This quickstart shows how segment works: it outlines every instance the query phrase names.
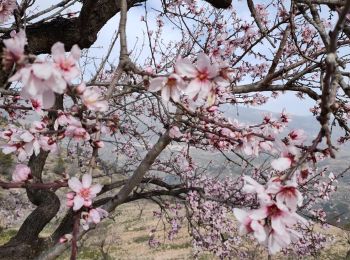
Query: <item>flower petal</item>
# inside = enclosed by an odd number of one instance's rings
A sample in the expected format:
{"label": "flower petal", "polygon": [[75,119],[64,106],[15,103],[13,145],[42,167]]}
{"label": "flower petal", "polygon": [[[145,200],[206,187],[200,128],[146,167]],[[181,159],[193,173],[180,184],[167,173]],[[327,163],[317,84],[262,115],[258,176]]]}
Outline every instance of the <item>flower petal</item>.
{"label": "flower petal", "polygon": [[91,186],[92,180],[92,176],[89,174],[84,174],[82,178],[82,187],[85,188],[89,188]]}
{"label": "flower petal", "polygon": [[74,197],[74,203],[73,210],[76,211],[80,209],[84,204],[84,199],[78,195]]}
{"label": "flower petal", "polygon": [[64,44],[60,42],[56,42],[51,48],[51,53],[53,58],[56,62],[60,60],[60,59],[64,59],[65,57],[65,53]]}
{"label": "flower petal", "polygon": [[150,81],[150,85],[148,89],[151,92],[156,92],[160,90],[161,90],[164,85],[164,81],[167,80],[163,77],[157,77],[159,78],[155,78]]}
{"label": "flower petal", "polygon": [[175,70],[177,74],[183,77],[194,78],[195,78],[198,72],[194,65],[193,65],[191,61],[186,58],[185,58],[177,61],[175,65]]}
{"label": "flower petal", "polygon": [[290,159],[285,157],[281,157],[281,158],[276,159],[271,162],[271,166],[276,170],[279,171],[283,171],[289,168],[290,168],[291,164],[291,160]]}
{"label": "flower petal", "polygon": [[201,89],[201,81],[197,79],[193,79],[184,91],[185,93],[186,94],[191,98],[195,97],[200,91]]}
{"label": "flower petal", "polygon": [[78,178],[74,177],[73,177],[68,180],[68,184],[69,188],[73,190],[73,191],[78,193],[82,188],[82,184],[79,180]]}
{"label": "flower petal", "polygon": [[97,193],[98,194],[102,189],[103,185],[99,184],[94,184],[96,185],[92,185],[90,189],[92,195],[95,197]]}

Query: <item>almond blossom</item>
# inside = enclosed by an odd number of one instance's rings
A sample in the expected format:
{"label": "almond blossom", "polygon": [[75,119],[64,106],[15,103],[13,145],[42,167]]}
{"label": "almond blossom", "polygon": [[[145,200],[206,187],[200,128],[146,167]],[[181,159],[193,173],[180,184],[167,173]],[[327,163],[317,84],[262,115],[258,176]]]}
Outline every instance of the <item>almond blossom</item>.
{"label": "almond blossom", "polygon": [[268,184],[268,188],[267,188],[266,192],[272,194],[276,194],[276,202],[279,208],[287,207],[288,208],[292,211],[296,211],[297,210],[297,206],[302,206],[303,201],[303,197],[299,190],[297,188],[297,184],[295,176],[292,180],[287,180],[284,185],[280,179],[281,178],[275,178],[271,180]]}
{"label": "almond blossom", "polygon": [[17,5],[16,0],[1,0],[0,3],[0,24],[6,22],[9,18],[13,12],[16,8]]}
{"label": "almond blossom", "polygon": [[52,46],[51,51],[52,57],[54,61],[55,64],[60,71],[66,81],[69,82],[74,79],[80,75],[80,71],[78,67],[77,68],[77,63],[80,59],[81,51],[78,45],[74,45],[71,49],[70,54],[67,58],[65,55],[64,43],[58,42]]}
{"label": "almond blossom", "polygon": [[257,194],[260,201],[260,202],[265,203],[267,203],[271,201],[271,198],[266,191],[264,186],[260,184],[252,178],[248,176],[243,176],[244,184],[242,191],[245,193],[252,193]]}
{"label": "almond blossom", "polygon": [[253,233],[254,235],[261,244],[267,244],[270,253],[274,254],[286,247],[299,235],[291,228],[298,223],[307,223],[304,219],[295,213],[285,210],[279,208],[276,204],[272,203],[261,207],[261,208],[248,212],[235,208],[234,211],[234,215],[241,224],[240,229],[243,235],[245,232],[246,234]]}
{"label": "almond blossom", "polygon": [[296,242],[300,237],[300,235],[295,231],[291,229],[287,228],[286,227],[286,231],[288,235],[279,233],[272,229],[270,232],[267,243],[269,254],[275,254],[282,250],[281,249],[285,248],[292,242]]}
{"label": "almond blossom", "polygon": [[8,141],[8,143],[2,146],[2,152],[5,154],[16,153],[19,161],[23,161],[25,160],[34,153],[35,155],[39,154],[40,150],[40,145],[38,141],[34,135],[33,135],[28,131],[23,131],[15,130],[13,134],[11,134],[10,138]]}
{"label": "almond blossom", "polygon": [[46,129],[46,124],[44,122],[40,121],[35,121],[31,123],[31,126],[29,130],[32,133],[38,133]]}
{"label": "almond blossom", "polygon": [[64,113],[60,111],[58,117],[55,121],[54,125],[54,129],[57,130],[59,126],[66,126],[65,132],[65,136],[74,138],[77,141],[85,141],[90,140],[90,136],[88,132],[87,132],[85,128],[83,128],[82,123],[76,118],[67,113]]}
{"label": "almond blossom", "polygon": [[69,125],[68,125],[65,132],[65,136],[74,138],[77,141],[86,141],[90,140],[90,136],[88,132],[87,132],[85,128],[84,129],[81,125],[71,124]]}
{"label": "almond blossom", "polygon": [[262,242],[266,241],[267,235],[266,236],[266,231],[264,227],[264,221],[259,220],[255,220],[250,217],[250,213],[238,208],[234,208],[233,212],[236,218],[241,224],[239,229],[240,235],[245,235],[253,232],[255,237],[258,241],[262,243]]}
{"label": "almond blossom", "polygon": [[171,97],[171,99],[176,102],[179,102],[181,93],[182,93],[185,87],[185,83],[180,76],[174,73],[173,73],[168,77],[159,77],[151,80],[150,82],[149,91],[154,92],[161,90],[161,95],[164,101],[169,101]]}
{"label": "almond blossom", "polygon": [[[259,208],[248,211],[236,208],[233,211],[236,218],[241,224],[240,231],[243,234],[253,233],[260,243],[267,245],[271,254],[273,254],[288,246],[291,242],[296,240],[299,235],[293,228],[297,223],[307,224],[307,221],[296,213],[297,207],[302,205],[302,195],[297,189],[296,177],[292,180],[287,180],[284,184],[279,177],[272,178],[266,185],[266,188],[248,176],[244,176],[245,183],[242,191],[245,193],[256,193],[259,199]],[[269,200],[263,200],[260,198],[265,198],[268,196]]]}
{"label": "almond blossom", "polygon": [[306,139],[307,137],[304,130],[300,129],[295,129],[297,130],[292,130],[288,135],[288,140],[291,144],[298,145],[302,144]]}
{"label": "almond blossom", "polygon": [[283,171],[288,169],[294,164],[295,164],[299,155],[299,152],[295,146],[293,146],[289,145],[291,146],[285,146],[280,158],[276,159],[271,162],[271,166],[276,170],[279,171]]}
{"label": "almond blossom", "polygon": [[89,229],[89,224],[94,223],[94,224],[98,224],[101,220],[102,219],[107,217],[108,216],[108,212],[105,210],[101,208],[91,208],[87,214],[87,212],[83,212],[82,215],[82,219],[81,217],[80,223],[85,231]]}
{"label": "almond blossom", "polygon": [[24,52],[24,48],[26,44],[27,46],[27,40],[25,32],[23,29],[20,29],[18,33],[14,32],[16,31],[11,32],[11,38],[3,40],[3,43],[5,47],[4,49],[2,62],[5,69],[8,70],[12,68],[12,67],[15,63],[19,64],[23,62],[25,57]]}
{"label": "almond blossom", "polygon": [[31,177],[31,169],[27,166],[23,164],[20,164],[16,165],[15,169],[12,174],[12,181],[15,182],[23,182],[27,180]]}
{"label": "almond blossom", "polygon": [[103,99],[102,92],[100,88],[96,86],[91,86],[93,87],[87,87],[83,92],[81,96],[82,101],[85,106],[89,109],[93,111],[100,112],[104,112],[108,110],[108,103],[107,101]]}
{"label": "almond blossom", "polygon": [[42,108],[50,108],[54,105],[55,99],[54,93],[63,94],[67,86],[66,82],[62,76],[60,71],[49,62],[38,61],[34,63],[26,66],[17,71],[8,81],[22,81],[23,87],[21,92],[21,96],[28,99],[35,99],[42,104]]}
{"label": "almond blossom", "polygon": [[212,80],[219,75],[219,69],[217,65],[212,65],[208,56],[204,53],[199,53],[195,67],[190,60],[186,58],[178,60],[175,65],[175,70],[177,74],[181,76],[191,80],[187,87],[186,86],[185,92],[190,98],[194,98],[197,94],[201,93],[201,96],[208,96],[213,87],[213,83]]}
{"label": "almond blossom", "polygon": [[53,153],[57,151],[57,144],[55,139],[51,137],[47,136],[40,136],[38,141],[40,145],[41,148],[45,151],[49,151]]}
{"label": "almond blossom", "polygon": [[280,121],[283,123],[288,123],[292,121],[291,119],[291,115],[285,111],[287,110],[285,109],[284,108],[280,116]]}
{"label": "almond blossom", "polygon": [[58,111],[58,116],[54,123],[54,129],[57,130],[58,130],[59,126],[67,126],[69,124],[73,124],[81,126],[81,124],[78,119],[75,118],[69,114],[62,111]]}
{"label": "almond blossom", "polygon": [[84,206],[89,208],[92,204],[92,199],[94,199],[101,190],[102,189],[102,185],[100,184],[96,184],[92,185],[92,176],[89,174],[84,174],[82,177],[82,181],[80,181],[77,177],[73,177],[69,179],[68,184],[69,188],[73,190],[75,193],[73,199],[72,197],[73,203],[73,210],[76,211],[83,207]]}

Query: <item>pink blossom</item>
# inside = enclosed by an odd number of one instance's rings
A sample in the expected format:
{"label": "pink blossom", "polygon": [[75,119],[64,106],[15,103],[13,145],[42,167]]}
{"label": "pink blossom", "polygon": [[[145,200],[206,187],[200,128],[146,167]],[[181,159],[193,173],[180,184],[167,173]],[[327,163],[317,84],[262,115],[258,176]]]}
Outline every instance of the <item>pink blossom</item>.
{"label": "pink blossom", "polygon": [[84,212],[82,215],[82,219],[80,220],[80,224],[82,225],[84,230],[88,230],[89,228],[89,224],[91,223],[98,224],[101,220],[102,219],[107,217],[108,216],[108,212],[105,210],[101,208],[92,208],[94,209],[90,209],[88,213]]}
{"label": "pink blossom", "polygon": [[43,107],[43,103],[42,99],[38,100],[40,99],[30,99],[30,100],[32,104],[33,109],[40,115],[43,115],[43,110],[42,112]]}
{"label": "pink blossom", "polygon": [[42,104],[42,108],[49,108],[53,106],[55,101],[55,97],[54,93],[63,94],[65,90],[67,85],[60,72],[51,63],[45,62],[35,62],[34,64],[28,65],[22,68],[15,73],[8,81],[22,81],[23,87],[21,92],[21,96],[28,99],[35,99]]}
{"label": "pink blossom", "polygon": [[91,86],[93,87],[88,87],[84,90],[82,95],[81,96],[82,101],[87,108],[93,111],[96,111],[103,112],[108,110],[108,104],[106,100],[103,100],[102,93],[100,88],[95,86]]}
{"label": "pink blossom", "polygon": [[90,140],[90,136],[89,134],[78,119],[74,117],[64,113],[60,113],[60,115],[55,122],[54,127],[58,129],[58,125],[68,125],[66,129],[65,134],[67,137],[71,137],[78,141],[85,141]]}
{"label": "pink blossom", "polygon": [[292,121],[291,119],[291,115],[289,113],[288,114],[284,108],[283,110],[280,117],[280,121],[283,123],[288,123]]}
{"label": "pink blossom", "polygon": [[258,220],[254,220],[249,216],[250,214],[243,210],[238,208],[233,208],[233,212],[236,218],[241,224],[239,229],[240,235],[244,235],[253,232],[256,239],[261,243],[265,241],[267,236],[266,233],[264,226],[264,221]]}
{"label": "pink blossom", "polygon": [[105,143],[103,141],[99,140],[100,141],[94,141],[93,144],[94,147],[101,148],[105,147]]}
{"label": "pink blossom", "polygon": [[265,204],[270,202],[271,201],[271,197],[268,195],[263,185],[260,184],[252,178],[248,176],[243,176],[244,184],[242,191],[245,193],[256,193],[261,203]]}
{"label": "pink blossom", "polygon": [[92,199],[95,198],[102,188],[102,185],[98,184],[92,185],[92,176],[88,174],[84,174],[81,181],[80,182],[78,178],[74,177],[73,176],[70,180],[69,178],[68,184],[69,188],[73,190],[75,194],[73,201],[73,210],[75,211],[79,210],[82,206],[89,207],[92,205]]}
{"label": "pink blossom", "polygon": [[185,90],[185,93],[191,98],[195,97],[199,93],[203,96],[207,97],[213,87],[213,83],[212,80],[219,75],[219,70],[217,65],[212,65],[209,58],[205,53],[199,54],[197,59],[196,66],[193,65],[191,61],[186,58],[178,60],[175,65],[176,73],[182,77],[187,77],[185,78],[191,79],[191,81]]}
{"label": "pink blossom", "polygon": [[70,192],[66,194],[66,200],[67,198],[66,202],[66,206],[69,207],[73,207],[74,203],[75,192],[74,194],[74,192]]}
{"label": "pink blossom", "polygon": [[16,9],[17,5],[16,0],[3,0],[1,1],[0,2],[0,24],[1,24],[7,21],[15,9]]}
{"label": "pink blossom", "polygon": [[284,207],[289,209],[293,212],[295,212],[297,208],[297,206],[302,206],[303,198],[302,194],[300,192],[297,188],[297,184],[295,176],[292,180],[290,180],[286,181],[284,185],[281,180],[278,178],[273,179],[269,181],[268,186],[266,190],[267,193],[272,194],[276,194],[276,202],[279,208],[283,208]]}
{"label": "pink blossom", "polygon": [[55,140],[51,137],[47,136],[40,136],[39,139],[39,143],[41,148],[45,151],[56,152],[57,150],[57,144]]}
{"label": "pink blossom", "polygon": [[265,205],[258,209],[253,211],[251,217],[254,219],[258,219],[269,218],[271,222],[271,227],[274,231],[279,233],[280,234],[287,234],[286,227],[291,227],[297,223],[297,222],[301,222],[305,223],[307,221],[294,212],[291,212],[284,206],[280,208],[277,204],[272,202],[272,203]]}
{"label": "pink blossom", "polygon": [[70,55],[67,58],[65,54],[64,44],[60,42],[56,42],[52,47],[51,50],[52,56],[56,66],[61,72],[61,73],[66,81],[69,82],[79,76],[80,72],[80,71],[77,66],[77,62],[79,61],[81,53],[81,51],[78,45],[74,45],[71,49]]}
{"label": "pink blossom", "polygon": [[180,98],[180,96],[185,87],[185,83],[184,82],[180,76],[174,73],[167,77],[159,77],[151,80],[150,82],[149,91],[154,92],[161,90],[161,95],[163,99],[163,100],[167,101],[171,98],[174,102],[179,102]]}
{"label": "pink blossom", "polygon": [[263,142],[259,142],[259,147],[261,148],[265,151],[269,152],[274,151],[273,147],[273,143],[270,141],[261,141]]}
{"label": "pink blossom", "polygon": [[240,229],[241,234],[253,233],[260,243],[265,244],[267,238],[267,243],[270,253],[276,253],[290,244],[299,234],[290,228],[299,223],[306,223],[306,220],[301,217],[294,212],[291,212],[287,209],[285,207],[281,209],[275,203],[271,202],[271,203],[264,205],[260,208],[249,212],[235,208],[234,211],[234,215],[241,224]]}
{"label": "pink blossom", "polygon": [[14,128],[16,127],[11,125],[11,127],[10,125],[11,129],[2,131],[0,133],[0,137],[5,140],[8,141],[10,141],[11,140],[13,135],[17,133],[17,128]]}
{"label": "pink blossom", "polygon": [[286,146],[283,152],[282,153],[280,158],[276,159],[271,162],[271,166],[276,170],[279,171],[283,171],[289,169],[297,160],[299,153],[295,146]]}
{"label": "pink blossom", "polygon": [[8,143],[2,146],[2,152],[5,154],[16,153],[19,161],[23,161],[33,154],[33,152],[37,155],[40,151],[40,146],[38,140],[28,131],[16,131],[10,136],[10,140],[8,140]]}
{"label": "pink blossom", "polygon": [[24,52],[24,48],[27,43],[27,40],[26,35],[24,30],[20,29],[21,30],[17,33],[14,32],[12,38],[7,39],[3,40],[4,46],[5,44],[2,63],[3,61],[4,68],[8,70],[12,68],[13,64],[18,63],[22,63],[25,57]]}
{"label": "pink blossom", "polygon": [[44,122],[40,121],[36,121],[32,122],[30,129],[30,132],[33,133],[38,133],[46,129],[46,124]]}
{"label": "pink blossom", "polygon": [[80,121],[69,114],[61,111],[60,112],[59,110],[57,119],[55,120],[54,127],[55,130],[58,130],[58,127],[61,126],[65,126],[69,124],[72,124],[81,127],[81,125]]}
{"label": "pink blossom", "polygon": [[15,182],[23,182],[27,180],[31,177],[31,169],[27,166],[23,164],[17,164],[14,171],[12,174],[12,181]]}
{"label": "pink blossom", "polygon": [[274,254],[278,253],[281,249],[285,248],[292,242],[290,234],[294,230],[288,229],[288,233],[281,234],[272,229],[270,232],[268,239],[268,244],[267,242],[268,249],[270,254]]}
{"label": "pink blossom", "polygon": [[68,137],[72,137],[77,141],[86,141],[90,140],[90,136],[88,132],[87,132],[85,128],[78,126],[74,125],[70,125],[66,128],[65,135]]}
{"label": "pink blossom", "polygon": [[296,129],[298,130],[292,130],[288,135],[288,140],[289,140],[291,144],[297,145],[301,144],[305,141],[307,137],[304,130],[300,129]]}

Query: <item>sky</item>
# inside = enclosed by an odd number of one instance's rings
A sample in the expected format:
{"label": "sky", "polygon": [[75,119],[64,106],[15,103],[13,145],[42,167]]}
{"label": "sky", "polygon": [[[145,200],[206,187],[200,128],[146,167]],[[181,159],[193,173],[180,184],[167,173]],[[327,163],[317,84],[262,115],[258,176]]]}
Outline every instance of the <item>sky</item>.
{"label": "sky", "polygon": [[[289,113],[297,115],[312,115],[308,108],[313,107],[314,103],[311,99],[307,98],[302,101],[295,96],[295,93],[285,93],[287,94],[280,95],[278,99],[272,99],[265,105],[254,108],[272,111],[273,112],[280,112],[285,108]],[[140,20],[144,13],[144,6],[133,8],[128,12],[127,29],[127,37],[129,49],[135,46],[140,46],[146,38],[145,39],[146,29],[143,22],[142,24]],[[98,36],[98,39],[89,51],[88,56],[91,57],[100,58],[104,57],[115,31],[117,30],[119,21],[119,15],[116,15],[103,27]],[[250,14],[245,1],[235,1],[234,4],[241,15],[249,18]],[[37,10],[41,10],[59,2],[58,1],[50,0],[37,0],[33,9]],[[167,41],[175,40],[179,35],[173,31],[170,26],[164,26],[165,33],[162,35],[167,35],[167,39],[162,39]],[[119,51],[118,46],[113,51],[109,61],[115,64],[118,59]],[[147,3],[148,9],[159,6],[160,0],[148,0]],[[85,73],[85,79],[88,79],[92,75],[95,70],[94,66],[89,66]],[[152,12],[147,15],[149,15],[149,22],[152,28],[155,23],[155,16]],[[137,53],[140,57],[140,58],[149,56],[148,48],[143,49],[141,54]],[[80,4],[70,7],[71,10],[79,10]],[[257,3],[267,1],[254,1]],[[264,95],[270,95],[267,91]]]}

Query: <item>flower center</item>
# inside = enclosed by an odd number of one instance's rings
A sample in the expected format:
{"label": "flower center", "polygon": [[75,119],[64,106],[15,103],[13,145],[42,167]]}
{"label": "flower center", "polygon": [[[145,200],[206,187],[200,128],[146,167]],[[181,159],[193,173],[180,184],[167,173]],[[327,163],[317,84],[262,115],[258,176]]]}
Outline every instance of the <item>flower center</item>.
{"label": "flower center", "polygon": [[172,88],[176,86],[177,80],[174,78],[168,78],[167,83],[166,84],[170,87]]}
{"label": "flower center", "polygon": [[268,215],[273,216],[279,216],[283,213],[282,212],[276,205],[272,205],[268,207]]}
{"label": "flower center", "polygon": [[197,77],[198,77],[199,80],[203,81],[208,79],[208,73],[206,72],[200,72]]}
{"label": "flower center", "polygon": [[36,100],[33,99],[31,100],[33,108],[36,109],[40,108],[40,102],[39,102]]}
{"label": "flower center", "polygon": [[84,199],[88,199],[90,196],[90,189],[88,188],[84,188],[80,190],[80,196],[84,198]]}
{"label": "flower center", "polygon": [[68,60],[65,60],[61,62],[60,65],[61,69],[65,71],[68,71],[75,65],[73,64]]}

